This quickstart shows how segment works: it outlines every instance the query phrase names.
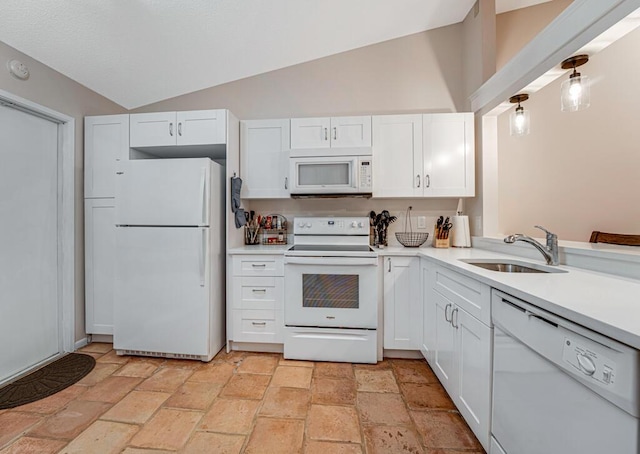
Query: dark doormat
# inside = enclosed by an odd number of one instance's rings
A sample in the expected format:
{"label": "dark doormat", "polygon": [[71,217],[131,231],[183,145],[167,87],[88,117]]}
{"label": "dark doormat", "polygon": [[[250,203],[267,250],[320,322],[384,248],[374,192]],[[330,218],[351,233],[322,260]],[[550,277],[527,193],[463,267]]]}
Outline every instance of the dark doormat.
{"label": "dark doormat", "polygon": [[96,362],[92,356],[75,353],[70,353],[59,359],[0,389],[0,410],[12,408],[39,400],[54,394],[68,387],[77,382],[89,373],[94,367]]}

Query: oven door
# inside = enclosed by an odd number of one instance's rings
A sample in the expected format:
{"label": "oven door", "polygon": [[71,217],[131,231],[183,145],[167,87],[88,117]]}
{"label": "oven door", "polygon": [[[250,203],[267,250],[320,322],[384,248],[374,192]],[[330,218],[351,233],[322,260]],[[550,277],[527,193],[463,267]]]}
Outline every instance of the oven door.
{"label": "oven door", "polygon": [[285,325],[290,326],[377,329],[377,258],[373,257],[285,257],[285,298],[284,311]]}

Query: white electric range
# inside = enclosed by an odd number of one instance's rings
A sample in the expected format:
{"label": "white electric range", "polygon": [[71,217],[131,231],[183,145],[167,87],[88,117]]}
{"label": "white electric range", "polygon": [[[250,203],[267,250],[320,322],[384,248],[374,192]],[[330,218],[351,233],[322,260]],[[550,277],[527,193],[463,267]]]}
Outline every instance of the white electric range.
{"label": "white electric range", "polygon": [[377,289],[377,255],[369,245],[369,219],[365,217],[299,217],[294,220],[294,245],[285,254],[284,357],[288,359],[366,363],[377,363],[378,294]]}

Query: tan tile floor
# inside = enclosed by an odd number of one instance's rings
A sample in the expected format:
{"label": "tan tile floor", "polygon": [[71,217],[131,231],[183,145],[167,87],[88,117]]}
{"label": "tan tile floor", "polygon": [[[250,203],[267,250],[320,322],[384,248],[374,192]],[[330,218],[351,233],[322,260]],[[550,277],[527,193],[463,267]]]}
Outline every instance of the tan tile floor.
{"label": "tan tile floor", "polygon": [[116,356],[110,344],[95,343],[81,349],[97,359],[96,368],[80,382],[55,395],[34,403],[0,412],[0,454],[110,453],[139,454],[159,454],[168,452],[232,454],[243,453],[368,454],[389,453],[434,454],[479,453],[484,452],[424,360],[390,359],[373,366],[284,360],[281,355],[241,352],[221,353],[210,363],[152,358]]}

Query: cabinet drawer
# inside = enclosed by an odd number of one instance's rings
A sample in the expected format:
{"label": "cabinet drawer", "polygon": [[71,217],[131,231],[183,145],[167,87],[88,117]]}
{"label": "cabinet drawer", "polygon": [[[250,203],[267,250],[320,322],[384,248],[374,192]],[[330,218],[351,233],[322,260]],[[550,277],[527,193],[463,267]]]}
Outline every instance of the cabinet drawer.
{"label": "cabinet drawer", "polygon": [[234,309],[277,310],[282,308],[283,294],[283,278],[279,277],[235,277],[233,280],[234,285],[233,294],[237,295],[234,299]]}
{"label": "cabinet drawer", "polygon": [[233,259],[233,272],[234,276],[284,276],[284,261],[282,256],[235,256]]}
{"label": "cabinet drawer", "polygon": [[258,310],[233,310],[233,340],[237,342],[282,343],[281,334],[282,316],[280,311]]}
{"label": "cabinet drawer", "polygon": [[438,266],[435,271],[433,288],[452,302],[460,306],[470,314],[485,324],[491,326],[490,307],[490,301],[491,295],[489,286],[478,281],[443,267]]}

